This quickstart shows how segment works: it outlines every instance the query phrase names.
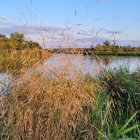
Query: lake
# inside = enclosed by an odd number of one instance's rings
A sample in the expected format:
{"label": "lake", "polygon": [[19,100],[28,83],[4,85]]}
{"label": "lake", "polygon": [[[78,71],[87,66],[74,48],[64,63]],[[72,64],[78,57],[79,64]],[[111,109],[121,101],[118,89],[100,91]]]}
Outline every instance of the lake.
{"label": "lake", "polygon": [[[63,72],[63,69],[67,69],[68,72],[69,70],[69,75],[72,76],[72,73],[75,72],[79,72],[83,74],[88,74],[94,77],[100,70],[101,68],[110,69],[115,69],[119,67],[120,66],[125,66],[129,67],[130,71],[134,71],[137,67],[140,67],[140,57],[124,57],[106,56],[102,56],[96,57],[90,56],[86,56],[74,54],[54,54],[42,64],[37,67],[36,69],[42,73],[42,74],[46,72],[47,70],[50,75],[56,73],[58,73],[56,74]],[[11,78],[7,73],[0,73],[0,82],[4,84],[0,84],[0,90],[2,90],[3,89],[5,93],[6,87],[7,86]]]}
{"label": "lake", "polygon": [[40,70],[42,71],[49,70],[47,71],[52,71],[61,72],[62,70],[63,69],[67,67],[68,70],[71,71],[73,70],[78,71],[84,74],[90,74],[91,76],[95,76],[100,70],[101,68],[110,69],[115,69],[121,66],[124,66],[129,67],[130,71],[133,71],[139,67],[140,67],[140,57],[124,57],[106,56],[100,56],[96,57],[92,56],[86,56],[74,54],[53,54],[49,59],[40,66],[39,67]]}

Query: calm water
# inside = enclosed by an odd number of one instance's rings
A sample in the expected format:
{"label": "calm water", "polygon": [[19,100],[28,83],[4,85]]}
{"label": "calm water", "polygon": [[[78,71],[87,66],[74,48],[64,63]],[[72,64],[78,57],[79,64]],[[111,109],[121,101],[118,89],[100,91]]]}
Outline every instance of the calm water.
{"label": "calm water", "polygon": [[68,70],[70,71],[74,70],[79,71],[84,74],[89,74],[93,76],[102,68],[104,68],[109,69],[109,68],[113,69],[117,68],[121,66],[125,66],[129,67],[130,71],[134,71],[136,68],[140,67],[140,57],[122,57],[104,56],[99,57],[87,56],[80,55],[68,54],[54,54],[42,65],[38,68],[42,71],[46,70],[53,71],[54,73],[54,69],[56,72],[61,72],[61,70],[67,67]]}
{"label": "calm water", "polygon": [[9,75],[6,73],[0,73],[0,93],[5,94],[6,94],[7,90],[8,83],[9,83],[11,78],[10,75]]}
{"label": "calm water", "polygon": [[[37,70],[38,70],[43,73],[45,73],[45,71],[48,71],[50,75],[51,74],[57,73],[57,74],[62,72],[63,69],[67,69],[69,71],[70,77],[73,72],[77,72],[77,71],[83,74],[90,74],[91,76],[95,76],[99,71],[101,68],[105,68],[107,69],[111,68],[112,69],[117,68],[120,66],[125,66],[129,67],[130,71],[134,71],[137,67],[140,67],[140,57],[114,57],[108,56],[96,57],[79,55],[69,54],[53,54],[51,57],[42,64],[38,66]],[[2,89],[4,93],[6,91],[6,87],[8,84],[11,77],[5,73],[0,73],[0,92]]]}

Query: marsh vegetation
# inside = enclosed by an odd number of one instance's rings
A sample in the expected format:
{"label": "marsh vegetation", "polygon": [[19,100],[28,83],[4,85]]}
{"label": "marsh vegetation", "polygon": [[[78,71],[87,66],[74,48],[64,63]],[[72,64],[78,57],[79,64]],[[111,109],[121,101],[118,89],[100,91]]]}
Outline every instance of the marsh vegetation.
{"label": "marsh vegetation", "polygon": [[0,35],[0,72],[10,71],[33,66],[33,65],[42,61],[42,60],[46,60],[50,55],[47,51],[41,48],[39,44],[30,40],[27,40],[24,35],[24,34],[16,32],[10,35],[10,37],[6,37],[5,35]]}
{"label": "marsh vegetation", "polygon": [[[15,78],[7,84],[5,95],[1,89],[0,98],[0,138],[3,140],[47,140],[45,139],[54,140],[98,140],[117,140],[121,139],[125,140],[132,139],[136,140],[140,138],[140,112],[139,114],[140,106],[140,69],[130,70],[129,67],[124,66],[120,66],[112,69],[100,68],[100,70],[96,72],[96,78],[87,73],[83,73],[72,66],[73,75],[69,76],[70,69],[68,69],[68,65],[61,66],[61,72],[55,68],[50,71],[46,68],[45,71],[40,71],[40,69],[36,69],[36,66],[51,56],[50,52],[40,48],[38,44],[31,41],[25,41],[23,34],[15,33],[8,38],[1,35],[0,45],[1,49],[0,64],[0,68],[1,72],[6,72],[13,71],[20,74],[17,76],[10,73]],[[34,68],[29,72],[25,71],[32,66]],[[4,81],[0,81],[0,86],[2,87]],[[111,56],[109,60],[114,60]],[[105,58],[102,58],[106,64]],[[96,57],[96,59],[101,60],[100,58]],[[54,65],[57,65],[57,61]],[[52,65],[46,65],[49,67]],[[19,73],[20,70],[23,73]]]}
{"label": "marsh vegetation", "polygon": [[98,55],[99,56],[106,56],[104,55],[111,56],[137,56],[135,57],[140,56],[140,47],[133,47],[130,45],[125,46],[121,46],[114,44],[112,44],[107,40],[101,44],[98,44],[94,46],[91,46],[87,48],[63,48],[53,49],[49,51],[53,53],[54,53],[75,54],[80,54],[94,56]]}
{"label": "marsh vegetation", "polygon": [[1,139],[37,139],[69,139],[67,140],[76,139],[98,139],[102,140],[106,139],[113,140],[122,138],[126,139],[130,138],[139,139],[140,135],[139,126],[139,119],[140,99],[139,95],[140,91],[140,71],[139,69],[132,73],[129,72],[129,69],[120,67],[119,69],[113,70],[102,70],[98,75],[97,79],[87,75],[81,75],[81,73],[75,72],[75,79],[69,79],[66,75],[66,70],[64,69],[63,73],[50,77],[47,72],[43,75],[35,71],[28,75],[21,76],[21,78],[17,79],[8,86],[7,90],[7,94],[5,96],[1,95],[0,110],[0,123],[1,121],[0,131]]}

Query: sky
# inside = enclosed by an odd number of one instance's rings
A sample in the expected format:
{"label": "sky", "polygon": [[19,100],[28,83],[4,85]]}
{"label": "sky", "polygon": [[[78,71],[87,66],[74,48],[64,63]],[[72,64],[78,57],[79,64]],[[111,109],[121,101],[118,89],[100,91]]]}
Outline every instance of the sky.
{"label": "sky", "polygon": [[140,45],[140,10],[139,8],[140,4],[140,0],[1,0],[0,5],[0,34],[9,34],[16,31],[25,33],[27,37],[31,38],[40,42],[46,47],[51,47],[66,46],[72,46],[76,47],[81,46],[88,46],[94,43],[94,42],[99,43],[107,39],[110,40],[114,40],[121,44],[131,44],[136,46]]}

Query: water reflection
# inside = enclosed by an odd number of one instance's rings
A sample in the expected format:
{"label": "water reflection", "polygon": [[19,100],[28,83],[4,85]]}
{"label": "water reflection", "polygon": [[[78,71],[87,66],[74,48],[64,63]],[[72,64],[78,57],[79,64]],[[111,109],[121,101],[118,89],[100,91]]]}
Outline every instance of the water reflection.
{"label": "water reflection", "polygon": [[7,87],[10,81],[10,77],[12,77],[6,73],[0,73],[0,93],[4,95],[5,95],[7,91]]}
{"label": "water reflection", "polygon": [[53,71],[59,72],[65,67],[69,67],[71,71],[73,69],[74,69],[84,74],[89,74],[92,76],[93,76],[97,73],[98,73],[101,68],[112,69],[117,68],[120,66],[125,66],[129,67],[130,71],[134,71],[139,65],[140,67],[140,57],[124,57],[106,56],[85,56],[81,55],[67,54],[55,54],[47,60],[44,64],[40,66],[40,68],[43,72],[44,70]]}
{"label": "water reflection", "polygon": [[[81,74],[87,74],[92,76],[95,77],[98,72],[99,72],[101,68],[112,69],[117,68],[120,66],[128,66],[130,70],[130,71],[134,71],[139,65],[140,67],[140,57],[123,57],[105,56],[88,56],[69,54],[54,54],[42,64],[37,67],[36,70],[40,72],[42,75],[43,77],[43,73],[45,76],[47,72],[48,75],[57,75],[65,70],[67,70],[68,73],[67,73],[69,77],[73,77],[73,74]],[[7,87],[10,81],[10,79],[14,79],[16,77],[12,77],[6,73],[0,73],[0,93],[5,94],[7,89],[6,87]],[[27,69],[26,73],[31,73],[32,69]],[[14,76],[16,76],[15,74]],[[74,76],[75,78],[75,75]]]}

